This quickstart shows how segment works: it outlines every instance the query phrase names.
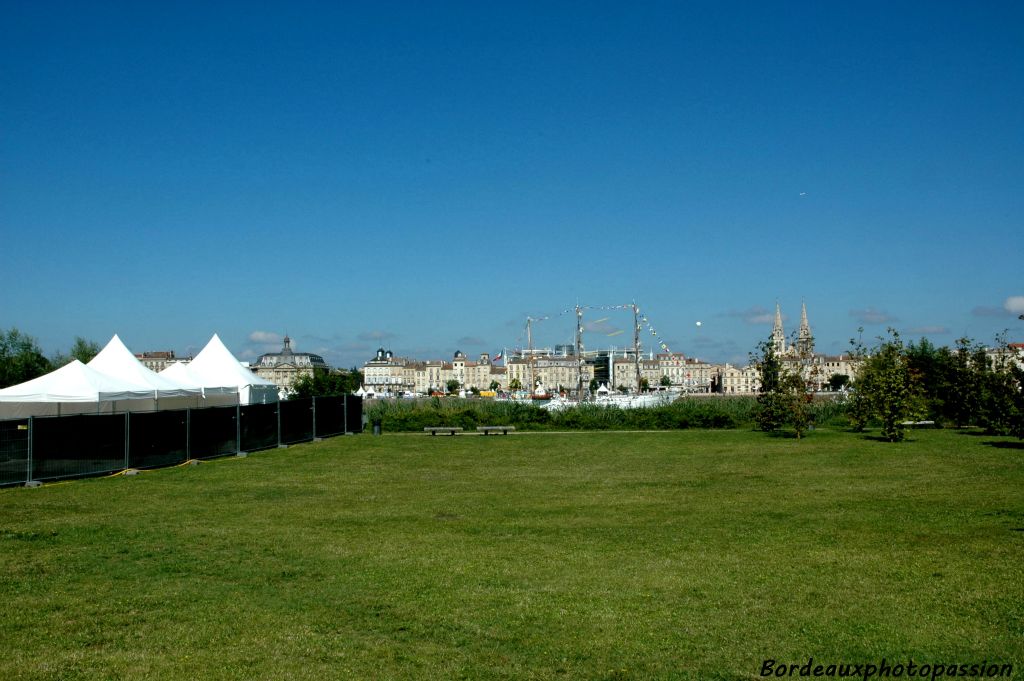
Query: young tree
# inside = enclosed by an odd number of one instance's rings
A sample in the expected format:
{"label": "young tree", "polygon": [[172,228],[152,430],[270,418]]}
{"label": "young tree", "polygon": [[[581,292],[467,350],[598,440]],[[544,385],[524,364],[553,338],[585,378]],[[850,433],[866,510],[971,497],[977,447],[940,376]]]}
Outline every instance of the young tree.
{"label": "young tree", "polygon": [[499,390],[500,386],[500,383],[496,380],[492,380],[489,386],[489,390],[491,391],[495,391]]}
{"label": "young tree", "polygon": [[897,332],[890,328],[888,339],[880,338],[880,345],[862,362],[855,385],[856,393],[856,409],[858,417],[875,416],[881,421],[883,437],[892,442],[902,441],[905,437],[904,422],[919,419],[923,411],[923,394],[917,377],[910,369],[905,349]]}
{"label": "young tree", "polygon": [[785,422],[787,407],[787,399],[782,389],[782,363],[775,351],[774,345],[770,339],[758,344],[758,354],[751,354],[751,361],[757,368],[759,376],[759,384],[756,409],[754,415],[755,423],[758,429],[767,432],[775,431],[781,428]]}
{"label": "young tree", "polygon": [[455,379],[450,379],[446,382],[446,386],[448,394],[454,394],[458,393],[461,385],[459,381]]}
{"label": "young tree", "polygon": [[659,382],[661,386],[666,387],[670,387],[672,384],[671,378],[667,375],[662,375],[662,376]]}
{"label": "young tree", "polygon": [[522,384],[519,378],[512,378],[509,384],[509,389],[512,391],[517,391],[522,390]]}

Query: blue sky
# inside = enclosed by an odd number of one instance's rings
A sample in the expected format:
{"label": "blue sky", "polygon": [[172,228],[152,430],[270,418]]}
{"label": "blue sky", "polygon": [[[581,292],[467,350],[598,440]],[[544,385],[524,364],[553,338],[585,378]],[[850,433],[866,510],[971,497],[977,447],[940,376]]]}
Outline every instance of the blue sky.
{"label": "blue sky", "polygon": [[[215,331],[241,359],[278,347],[286,331],[297,350],[321,353],[336,366],[361,365],[379,345],[425,360],[524,344],[525,317],[553,316],[535,326],[538,345],[570,341],[573,327],[566,308],[637,302],[672,350],[716,361],[741,361],[770,331],[776,301],[793,331],[805,301],[819,350],[839,353],[862,326],[867,339],[893,328],[946,345],[965,335],[986,343],[1007,328],[1012,340],[1024,340],[1024,190],[1024,7],[1019,3],[600,3],[98,3],[0,2],[0,256],[6,283],[0,290],[0,328],[15,327],[36,337],[46,351],[67,350],[76,335],[103,343],[116,332],[132,350],[198,350]],[[586,345],[601,348],[629,338],[627,313],[590,310]]]}

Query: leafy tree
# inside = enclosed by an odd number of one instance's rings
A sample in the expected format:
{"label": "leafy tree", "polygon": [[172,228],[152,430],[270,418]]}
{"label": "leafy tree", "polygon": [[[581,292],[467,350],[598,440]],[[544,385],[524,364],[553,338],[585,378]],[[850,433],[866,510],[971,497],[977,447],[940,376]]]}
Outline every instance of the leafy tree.
{"label": "leafy tree", "polygon": [[93,359],[102,349],[98,343],[76,336],[73,344],[68,354],[58,353],[51,359],[52,366],[60,367],[65,365],[76,359],[83,363],[87,363]]}
{"label": "leafy tree", "polygon": [[660,385],[666,387],[670,387],[672,384],[671,378],[667,375],[662,375],[660,381]]}
{"label": "leafy tree", "polygon": [[16,385],[48,373],[53,367],[48,359],[44,356],[35,339],[22,333],[13,327],[5,332],[0,332],[0,388]]}
{"label": "leafy tree", "polygon": [[831,391],[836,392],[840,391],[850,383],[850,379],[849,375],[836,373],[831,375],[828,380],[828,384]]}
{"label": "leafy tree", "polygon": [[500,383],[496,380],[492,380],[489,386],[489,390],[492,391],[496,391],[500,389]]}
{"label": "leafy tree", "polygon": [[446,382],[446,386],[448,394],[456,394],[459,390],[461,385],[459,381],[455,379],[450,379]]}
{"label": "leafy tree", "polygon": [[770,340],[759,342],[758,349],[759,353],[751,355],[751,360],[758,370],[759,378],[759,385],[756,409],[754,415],[755,423],[758,429],[766,432],[777,431],[785,422],[788,398],[784,395],[782,388],[782,363],[775,351],[774,345]]}
{"label": "leafy tree", "polygon": [[777,431],[787,424],[792,426],[798,439],[802,437],[810,427],[811,420],[809,387],[807,363],[799,360],[809,359],[809,352],[802,353],[797,362],[784,363],[775,351],[774,343],[769,339],[758,344],[758,353],[752,355],[751,360],[758,370],[760,383],[754,417],[757,428],[765,432]]}
{"label": "leafy tree", "polygon": [[522,390],[522,384],[519,378],[512,378],[509,384],[509,389],[512,391],[517,391]]}
{"label": "leafy tree", "polygon": [[641,392],[645,392],[649,391],[650,387],[649,380],[647,377],[642,377],[640,381],[640,388]]}
{"label": "leafy tree", "polygon": [[589,383],[589,389],[591,393],[595,393],[599,389],[600,385],[596,378],[592,378]]}
{"label": "leafy tree", "polygon": [[905,437],[904,422],[919,419],[924,410],[924,399],[918,376],[911,371],[906,352],[897,332],[890,328],[888,339],[880,339],[880,345],[862,362],[855,385],[855,419],[863,419],[859,426],[862,430],[867,417],[877,417],[881,422],[882,436],[891,442],[902,441]]}
{"label": "leafy tree", "polygon": [[1016,398],[1021,386],[1011,368],[1017,365],[1011,361],[1011,355],[1004,339],[999,339],[999,350],[990,357],[985,348],[979,348],[976,352],[971,365],[975,375],[975,385],[978,407],[977,424],[991,434],[1005,435],[1015,431],[1021,416],[1016,407]]}
{"label": "leafy tree", "polygon": [[314,370],[312,374],[304,374],[294,381],[289,394],[290,398],[304,398],[318,396],[327,396],[342,395],[357,391],[363,379],[362,373],[354,369],[347,372],[326,370],[318,368]]}

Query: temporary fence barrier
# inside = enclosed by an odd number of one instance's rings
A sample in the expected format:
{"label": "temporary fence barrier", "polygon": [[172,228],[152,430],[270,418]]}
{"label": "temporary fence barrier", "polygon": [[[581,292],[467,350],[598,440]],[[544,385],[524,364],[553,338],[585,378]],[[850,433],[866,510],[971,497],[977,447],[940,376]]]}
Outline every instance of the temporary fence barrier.
{"label": "temporary fence barrier", "polygon": [[0,422],[0,486],[98,475],[130,469],[154,468],[179,464],[194,459],[203,459],[252,451],[362,431],[362,397],[347,395],[290,400],[277,403],[114,414],[38,417]]}

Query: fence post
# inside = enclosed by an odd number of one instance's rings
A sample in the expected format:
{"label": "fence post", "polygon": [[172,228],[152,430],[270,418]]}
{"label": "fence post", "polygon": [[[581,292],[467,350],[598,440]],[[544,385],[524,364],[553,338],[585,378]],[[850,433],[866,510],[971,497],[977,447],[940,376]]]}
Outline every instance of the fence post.
{"label": "fence post", "polygon": [[28,416],[28,436],[26,484],[32,481],[33,463],[33,451],[34,429],[34,416]]}
{"label": "fence post", "polygon": [[124,454],[124,468],[126,471],[129,467],[130,445],[130,412],[125,412],[125,431]]}

